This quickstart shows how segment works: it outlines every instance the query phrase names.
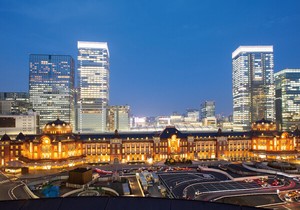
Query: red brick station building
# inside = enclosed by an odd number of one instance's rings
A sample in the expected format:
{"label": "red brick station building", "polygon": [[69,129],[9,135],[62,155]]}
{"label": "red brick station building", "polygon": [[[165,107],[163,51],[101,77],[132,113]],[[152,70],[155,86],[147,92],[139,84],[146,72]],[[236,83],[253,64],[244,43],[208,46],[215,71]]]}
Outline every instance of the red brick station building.
{"label": "red brick station building", "polygon": [[40,169],[61,168],[88,163],[121,163],[140,162],[151,163],[164,160],[171,157],[175,159],[206,160],[228,160],[232,161],[241,160],[257,160],[261,159],[284,160],[293,160],[297,159],[300,148],[300,130],[297,129],[291,133],[277,131],[275,123],[263,119],[253,123],[251,131],[245,132],[222,132],[220,128],[217,132],[181,132],[174,127],[166,127],[162,132],[153,132],[117,133],[85,134],[74,134],[69,123],[58,120],[46,124],[41,135],[25,135],[20,133],[16,136],[9,136],[5,134],[1,137],[0,144],[0,166],[25,166],[31,169]]}

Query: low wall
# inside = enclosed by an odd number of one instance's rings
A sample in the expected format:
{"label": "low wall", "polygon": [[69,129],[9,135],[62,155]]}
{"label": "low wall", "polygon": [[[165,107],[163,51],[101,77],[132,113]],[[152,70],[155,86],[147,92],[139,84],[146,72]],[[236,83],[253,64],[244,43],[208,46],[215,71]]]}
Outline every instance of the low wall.
{"label": "low wall", "polygon": [[246,177],[242,177],[234,178],[234,181],[243,181],[248,179],[249,180],[257,179],[262,178],[262,177],[267,179],[269,177],[267,176],[248,176]]}
{"label": "low wall", "polygon": [[244,163],[242,163],[243,167],[245,167],[247,169],[258,172],[262,173],[266,173],[271,174],[280,175],[291,178],[294,177],[299,176],[299,174],[289,174],[282,172],[275,171],[264,169],[260,169],[251,167]]}
{"label": "low wall", "polygon": [[249,171],[243,171],[232,168],[229,166],[227,166],[227,169],[232,172],[240,175],[249,176],[256,176],[257,174],[257,172]]}
{"label": "low wall", "polygon": [[[66,197],[76,193],[82,192],[86,190],[93,190],[97,189],[95,187],[91,187],[87,188],[82,187],[82,188],[70,191],[60,196],[61,197]],[[105,187],[101,187],[102,190],[109,192],[117,196],[119,196],[119,193],[116,191],[110,188]]]}
{"label": "low wall", "polygon": [[80,189],[73,190],[66,193],[60,196],[61,197],[66,197],[71,195],[77,193],[81,192],[85,190],[84,188],[80,188]]}
{"label": "low wall", "polygon": [[[119,196],[119,193],[116,191],[110,188],[105,187],[101,187],[102,190],[109,192],[117,196]],[[95,187],[90,187],[87,189],[94,190],[97,188]]]}
{"label": "low wall", "polygon": [[231,175],[226,172],[223,171],[218,169],[208,168],[200,166],[197,167],[201,169],[201,171],[210,171],[224,174],[226,176],[232,180],[234,179]]}
{"label": "low wall", "polygon": [[34,194],[28,187],[25,183],[25,186],[23,188],[28,194],[31,198],[35,199],[40,198]]}
{"label": "low wall", "polygon": [[294,170],[285,170],[285,172],[290,173],[296,173],[300,172],[296,169]]}
{"label": "low wall", "polygon": [[84,188],[85,185],[76,184],[70,183],[67,182],[66,185],[66,187],[75,188],[79,189]]}
{"label": "low wall", "polygon": [[96,180],[101,181],[111,181],[112,179],[112,177],[100,177]]}
{"label": "low wall", "polygon": [[112,193],[116,195],[117,196],[119,196],[119,193],[116,191],[110,188],[104,187],[100,188],[105,191],[111,192]]}
{"label": "low wall", "polygon": [[[211,201],[216,201],[224,198],[231,197],[237,197],[246,196],[251,195],[249,196],[254,195],[277,195],[277,193],[268,192],[262,193],[257,193],[253,192],[253,193],[242,194],[232,195],[225,195],[214,199]],[[278,203],[281,204],[283,203]]]}

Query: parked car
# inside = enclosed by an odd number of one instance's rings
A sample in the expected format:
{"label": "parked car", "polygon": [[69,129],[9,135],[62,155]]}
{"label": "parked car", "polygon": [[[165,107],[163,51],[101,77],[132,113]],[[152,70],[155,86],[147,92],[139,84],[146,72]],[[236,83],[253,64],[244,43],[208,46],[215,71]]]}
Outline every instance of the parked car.
{"label": "parked car", "polygon": [[284,198],[285,198],[286,201],[291,202],[292,202],[292,199],[287,193]]}
{"label": "parked car", "polygon": [[263,188],[269,187],[269,184],[266,182],[261,185]]}
{"label": "parked car", "polygon": [[197,196],[201,194],[199,190],[195,191],[195,196]]}
{"label": "parked car", "polygon": [[279,185],[279,181],[275,179],[272,183],[271,185],[274,186],[278,186]]}

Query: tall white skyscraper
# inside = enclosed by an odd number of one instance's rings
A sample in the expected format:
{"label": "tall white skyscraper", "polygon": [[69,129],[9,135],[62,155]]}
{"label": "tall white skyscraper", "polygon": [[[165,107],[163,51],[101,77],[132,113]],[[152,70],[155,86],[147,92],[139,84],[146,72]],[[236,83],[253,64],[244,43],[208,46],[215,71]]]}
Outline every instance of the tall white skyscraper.
{"label": "tall white skyscraper", "polygon": [[232,54],[232,58],[233,72],[232,76],[233,86],[233,120],[235,129],[239,129],[246,130],[250,128],[251,123],[263,118],[274,121],[275,111],[275,97],[274,76],[273,67],[274,69],[273,50],[273,46],[239,46]]}
{"label": "tall white skyscraper", "polygon": [[109,98],[109,52],[108,47],[106,42],[86,42],[78,41],[78,59],[79,89],[79,93],[77,103],[77,130],[80,132],[88,133],[104,132],[106,129],[106,109],[108,104]]}

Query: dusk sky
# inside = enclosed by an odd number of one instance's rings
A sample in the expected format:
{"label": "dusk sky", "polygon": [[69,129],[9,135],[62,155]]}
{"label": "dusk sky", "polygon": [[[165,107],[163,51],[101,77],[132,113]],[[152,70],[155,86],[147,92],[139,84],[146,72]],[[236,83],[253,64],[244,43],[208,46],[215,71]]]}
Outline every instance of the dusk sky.
{"label": "dusk sky", "polygon": [[29,54],[62,54],[71,55],[77,61],[77,41],[91,41],[108,42],[110,53],[110,105],[130,105],[132,114],[139,116],[169,115],[174,111],[184,113],[187,108],[199,108],[202,101],[209,100],[216,100],[216,112],[227,115],[232,113],[232,76],[231,53],[240,45],[274,45],[275,72],[287,68],[300,68],[300,0],[272,1],[254,0],[250,1],[232,0],[227,1],[179,0],[109,0],[105,1],[93,0],[78,1],[72,0],[68,1],[54,0],[50,1],[36,0],[17,1],[7,0],[0,0],[0,63],[0,91],[28,91],[29,59]]}

